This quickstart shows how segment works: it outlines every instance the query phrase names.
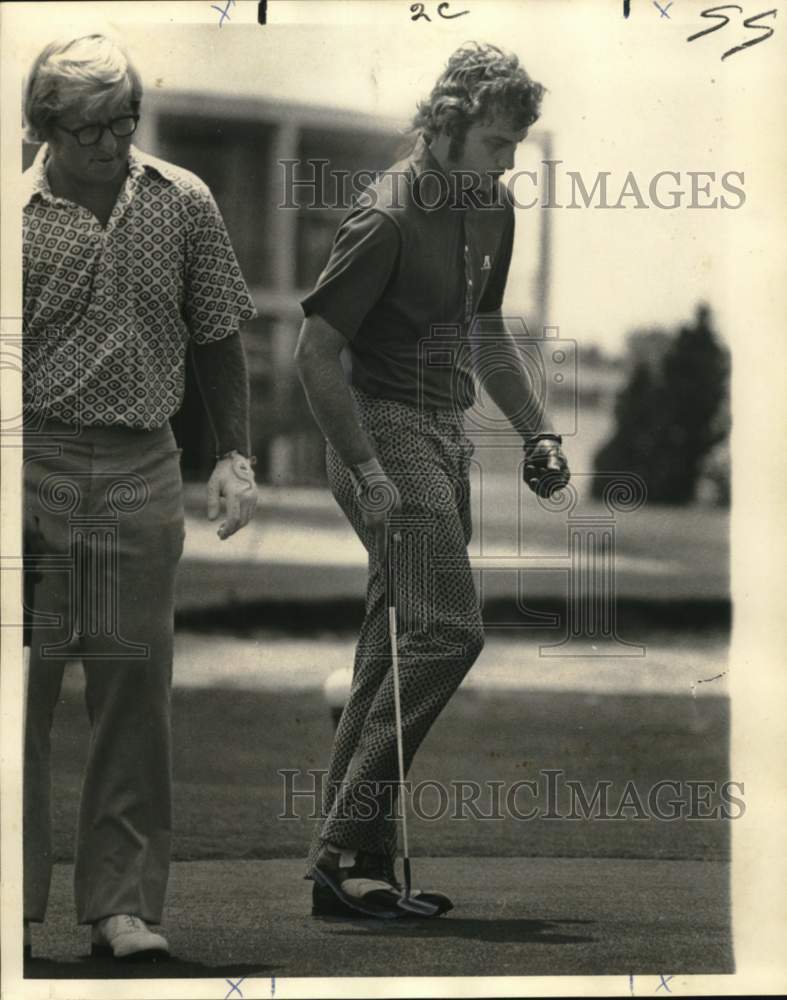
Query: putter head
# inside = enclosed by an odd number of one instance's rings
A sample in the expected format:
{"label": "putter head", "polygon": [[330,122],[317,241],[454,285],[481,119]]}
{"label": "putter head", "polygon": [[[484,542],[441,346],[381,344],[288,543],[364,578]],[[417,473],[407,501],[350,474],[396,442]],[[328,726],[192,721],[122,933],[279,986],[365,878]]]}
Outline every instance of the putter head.
{"label": "putter head", "polygon": [[437,915],[439,911],[438,907],[426,901],[416,899],[404,893],[403,892],[397,902],[397,906],[401,909],[418,916],[431,917]]}

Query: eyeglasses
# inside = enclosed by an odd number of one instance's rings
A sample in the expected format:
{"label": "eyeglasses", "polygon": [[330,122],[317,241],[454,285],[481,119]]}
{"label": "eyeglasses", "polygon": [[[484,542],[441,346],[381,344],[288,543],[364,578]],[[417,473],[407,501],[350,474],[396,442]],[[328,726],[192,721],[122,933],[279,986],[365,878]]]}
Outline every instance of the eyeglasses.
{"label": "eyeglasses", "polygon": [[72,135],[80,146],[85,147],[94,145],[100,142],[106,130],[110,131],[115,138],[126,138],[133,134],[137,127],[139,119],[138,115],[118,117],[105,124],[90,124],[75,130],[68,129],[56,124],[57,128]]}

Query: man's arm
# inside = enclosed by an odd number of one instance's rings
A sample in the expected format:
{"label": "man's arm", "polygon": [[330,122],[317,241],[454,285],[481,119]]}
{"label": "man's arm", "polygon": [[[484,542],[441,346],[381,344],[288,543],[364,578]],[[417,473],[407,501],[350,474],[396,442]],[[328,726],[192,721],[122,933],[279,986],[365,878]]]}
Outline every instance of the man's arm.
{"label": "man's arm", "polygon": [[532,382],[515,341],[499,311],[482,317],[484,333],[471,343],[472,364],[480,383],[523,439],[524,445],[523,477],[529,488],[541,496],[547,496],[568,483],[570,474],[567,461],[561,449],[562,441],[545,412],[543,402],[537,387]]}
{"label": "man's arm", "polygon": [[499,311],[479,318],[482,322],[483,332],[471,345],[471,356],[474,370],[480,383],[523,439],[527,440],[536,434],[553,432],[553,425],[545,412],[538,387],[533,385],[515,341]]}
{"label": "man's arm", "polygon": [[[535,434],[552,432],[552,426],[544,411],[538,387],[533,385],[515,340],[503,320],[501,311],[507,285],[514,246],[515,218],[514,210],[515,200],[511,199],[508,204],[508,213],[493,268],[478,307],[477,319],[474,328],[480,331],[479,336],[471,342],[471,363],[478,380],[523,439],[527,441]],[[507,189],[503,188],[500,194],[507,195]]]}
{"label": "man's arm", "polygon": [[222,498],[226,506],[226,518],[217,532],[222,541],[249,522],[254,512],[257,496],[249,454],[249,430],[248,425],[249,393],[245,359],[238,329],[240,322],[255,318],[256,311],[236,258],[219,209],[207,186],[195,179],[183,195],[187,206],[186,273],[186,290],[183,314],[189,331],[196,376],[216,440],[217,456],[233,453],[230,457],[220,458],[207,484],[207,511],[210,521],[218,517]]}
{"label": "man's arm", "polygon": [[352,467],[375,458],[374,448],[360,427],[341,365],[340,354],[357,333],[365,317],[382,296],[396,266],[400,250],[399,227],[382,212],[375,209],[355,209],[343,221],[336,235],[329,259],[314,289],[302,302],[305,316],[295,354],[295,363],[313,413],[323,433],[347,466]]}
{"label": "man's arm", "polygon": [[349,469],[364,522],[374,531],[379,555],[386,549],[387,516],[401,506],[398,490],[382,468],[372,443],[359,423],[340,360],[341,352],[357,333],[365,317],[383,293],[396,265],[400,249],[400,237],[397,225],[383,213],[373,209],[354,210],[344,221],[337,232],[330,257],[313,292],[302,301],[305,316],[295,354],[295,364],[314,416],[325,437]]}
{"label": "man's arm", "polygon": [[351,473],[365,521],[377,535],[379,551],[384,551],[387,516],[400,508],[400,497],[395,485],[386,475],[377,457],[372,443],[359,423],[341,364],[340,355],[347,342],[344,336],[318,314],[311,314],[304,320],[295,353],[295,364],[313,414],[324,435]]}
{"label": "man's arm", "polygon": [[304,320],[295,352],[295,364],[313,414],[324,435],[346,465],[350,467],[364,463],[376,457],[374,448],[358,421],[339,356],[348,341],[318,314],[312,314]]}
{"label": "man's arm", "polygon": [[208,483],[208,518],[213,521],[219,514],[221,497],[225,500],[227,517],[218,530],[219,538],[225,539],[247,524],[253,515],[258,500],[253,471],[250,463],[249,414],[249,385],[244,349],[238,332],[219,340],[193,345],[192,356],[197,380],[213,431],[216,444],[217,463]]}
{"label": "man's arm", "polygon": [[234,450],[250,457],[249,428],[249,392],[247,366],[240,334],[236,333],[222,339],[192,346],[192,357],[198,384],[215,438],[217,457]]}

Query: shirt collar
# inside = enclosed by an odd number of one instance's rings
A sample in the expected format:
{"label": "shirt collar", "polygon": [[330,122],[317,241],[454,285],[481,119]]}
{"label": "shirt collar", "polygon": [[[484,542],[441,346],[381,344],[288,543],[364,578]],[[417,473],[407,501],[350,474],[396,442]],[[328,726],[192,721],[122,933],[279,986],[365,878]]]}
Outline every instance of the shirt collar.
{"label": "shirt collar", "polygon": [[159,166],[161,162],[157,158],[150,156],[132,145],[130,148],[129,159],[129,175],[136,180],[148,171],[152,171],[164,179],[168,179],[162,171]]}
{"label": "shirt collar", "polygon": [[448,175],[432,152],[423,135],[418,137],[410,157],[411,165],[415,176],[420,176],[426,173],[435,173],[440,175],[444,178],[448,179]]}
{"label": "shirt collar", "polygon": [[[443,191],[443,203],[461,218],[463,213],[477,209],[488,210],[503,209],[506,203],[511,204],[508,188],[500,180],[496,180],[494,197],[481,195],[474,195],[469,191],[462,192],[459,176],[443,169],[440,162],[431,150],[423,135],[420,135],[408,159],[414,178],[420,178],[422,196],[425,203],[432,204],[440,200],[440,192]],[[448,195],[444,196],[447,189]]]}
{"label": "shirt collar", "polygon": [[479,207],[478,197],[485,206],[487,200],[490,208],[501,208],[506,193],[503,185],[497,180],[495,200],[484,199],[482,195],[474,196],[468,192],[462,192],[460,176],[446,171],[434,155],[424,137],[420,135],[408,160],[414,179],[418,179],[422,201],[428,205],[439,203],[460,218],[469,210]]}
{"label": "shirt collar", "polygon": [[39,149],[30,168],[23,175],[22,182],[24,186],[23,197],[25,206],[30,202],[34,195],[39,195],[45,200],[54,201],[45,170],[45,164],[47,156],[47,145],[43,144]]}
{"label": "shirt collar", "polygon": [[[48,144],[43,144],[38,151],[30,168],[23,175],[23,183],[25,187],[23,193],[25,207],[37,195],[43,200],[52,203],[58,203],[66,200],[53,196],[46,172],[46,164],[49,155]],[[150,157],[132,145],[129,152],[128,165],[128,174],[135,186],[140,177],[148,170],[160,173],[157,168],[155,159]]]}
{"label": "shirt collar", "polygon": [[[439,206],[437,210],[457,209],[463,212],[464,206],[457,203],[456,196],[456,184],[451,174],[446,172],[432,152],[422,134],[417,140],[408,160],[414,186],[418,189],[417,203],[426,206]],[[435,207],[426,208],[430,214],[435,211]]]}

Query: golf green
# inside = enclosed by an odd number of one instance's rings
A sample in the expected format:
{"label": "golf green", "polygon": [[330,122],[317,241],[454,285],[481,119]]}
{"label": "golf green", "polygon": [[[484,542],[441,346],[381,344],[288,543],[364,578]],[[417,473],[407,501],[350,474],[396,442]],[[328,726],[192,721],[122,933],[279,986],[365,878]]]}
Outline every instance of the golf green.
{"label": "golf green", "polygon": [[[458,692],[426,738],[409,776],[411,810],[410,839],[413,856],[504,856],[724,860],[729,856],[729,821],[716,815],[719,795],[696,789],[692,819],[686,815],[693,792],[686,782],[721,783],[728,780],[728,701],[725,697],[656,696],[474,690]],[[173,855],[175,860],[304,857],[313,826],[314,798],[303,794],[287,802],[286,789],[309,792],[316,780],[308,771],[327,768],[333,724],[320,691],[283,692],[212,689],[174,689],[173,700],[175,805]],[[55,860],[72,860],[81,775],[89,734],[81,696],[66,687],[56,714],[53,736],[53,813]],[[583,819],[581,794],[589,804],[605,783],[608,818],[598,818],[598,808]],[[653,812],[653,788],[660,782],[684,783],[661,789]],[[673,799],[683,800],[682,815],[669,819]]]}

